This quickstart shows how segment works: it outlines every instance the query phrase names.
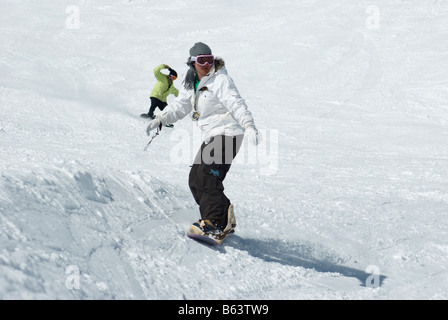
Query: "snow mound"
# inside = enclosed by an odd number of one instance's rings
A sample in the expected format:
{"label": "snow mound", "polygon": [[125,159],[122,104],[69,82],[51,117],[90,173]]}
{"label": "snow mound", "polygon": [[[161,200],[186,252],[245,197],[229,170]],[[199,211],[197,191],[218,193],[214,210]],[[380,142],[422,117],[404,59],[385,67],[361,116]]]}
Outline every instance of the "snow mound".
{"label": "snow mound", "polygon": [[[140,292],[137,277],[130,263],[128,250],[134,240],[144,237],[150,242],[161,234],[157,229],[164,228],[171,241],[184,235],[177,224],[170,219],[174,212],[187,208],[183,200],[189,195],[175,186],[153,178],[143,172],[99,172],[92,170],[87,170],[76,164],[64,164],[58,167],[43,167],[26,170],[13,168],[1,175],[0,204],[2,209],[0,216],[0,268],[2,276],[0,280],[1,287],[0,298],[53,298],[112,298],[120,292],[120,298],[133,298]],[[68,290],[65,281],[69,275],[64,274],[69,266],[75,266],[82,271],[81,280],[85,284],[78,290]],[[112,280],[125,278],[125,281]]]}

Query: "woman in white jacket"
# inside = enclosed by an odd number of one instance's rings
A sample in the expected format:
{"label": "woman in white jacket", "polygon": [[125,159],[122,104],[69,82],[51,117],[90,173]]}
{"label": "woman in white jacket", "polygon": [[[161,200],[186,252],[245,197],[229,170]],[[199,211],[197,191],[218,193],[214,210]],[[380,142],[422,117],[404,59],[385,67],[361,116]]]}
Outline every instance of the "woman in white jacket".
{"label": "woman in white jacket", "polygon": [[261,138],[255,126],[253,117],[239,93],[233,81],[227,73],[223,59],[213,57],[211,49],[205,44],[198,42],[190,50],[190,56],[187,63],[190,67],[178,96],[165,110],[150,123],[147,129],[147,133],[159,126],[173,123],[189,115],[204,132],[204,141],[192,166],[189,177],[189,187],[200,208],[201,219],[192,225],[190,232],[201,234],[212,235],[217,238],[234,231],[236,221],[231,203],[224,193],[223,181],[239,149],[245,133],[251,143],[258,144]]}

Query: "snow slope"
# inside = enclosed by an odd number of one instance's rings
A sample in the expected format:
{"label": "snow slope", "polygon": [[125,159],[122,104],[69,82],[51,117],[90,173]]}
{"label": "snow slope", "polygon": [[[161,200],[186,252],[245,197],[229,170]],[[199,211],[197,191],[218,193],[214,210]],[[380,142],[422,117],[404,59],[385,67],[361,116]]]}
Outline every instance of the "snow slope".
{"label": "snow slope", "polygon": [[[371,1],[327,0],[264,0],[230,1],[74,0],[69,3],[61,1],[3,0],[0,5],[0,109],[0,299],[448,299],[448,272],[448,41],[448,2],[432,0],[375,0]],[[200,215],[187,186],[190,163],[200,142],[200,134],[188,118],[175,124],[175,129],[164,129],[144,153],[143,149],[149,140],[144,132],[147,122],[137,116],[148,109],[148,95],[155,81],[151,70],[163,62],[185,75],[189,47],[199,40],[209,44],[216,55],[224,57],[229,72],[252,111],[266,142],[256,150],[245,143],[226,179],[226,193],[235,205],[238,224],[237,233],[216,250],[197,244],[185,236],[185,229]]]}

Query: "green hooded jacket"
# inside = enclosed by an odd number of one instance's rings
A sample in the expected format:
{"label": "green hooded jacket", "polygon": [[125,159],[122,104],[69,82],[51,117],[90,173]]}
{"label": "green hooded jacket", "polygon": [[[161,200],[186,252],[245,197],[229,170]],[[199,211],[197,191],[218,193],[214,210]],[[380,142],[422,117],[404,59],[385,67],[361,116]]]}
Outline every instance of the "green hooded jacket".
{"label": "green hooded jacket", "polygon": [[161,70],[166,69],[165,64],[160,65],[154,69],[154,74],[157,80],[157,82],[150,95],[150,97],[154,97],[158,99],[163,102],[166,102],[169,94],[173,94],[177,97],[179,93],[178,89],[176,89],[172,83],[170,86],[168,76],[162,73]]}

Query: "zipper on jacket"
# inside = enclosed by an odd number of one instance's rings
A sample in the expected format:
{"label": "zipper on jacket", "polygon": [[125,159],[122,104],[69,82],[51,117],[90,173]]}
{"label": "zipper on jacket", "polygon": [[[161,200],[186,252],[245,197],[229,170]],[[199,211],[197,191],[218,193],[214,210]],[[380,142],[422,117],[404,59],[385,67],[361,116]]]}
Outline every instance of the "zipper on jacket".
{"label": "zipper on jacket", "polygon": [[197,111],[197,103],[199,95],[199,92],[201,92],[206,91],[208,91],[208,88],[205,86],[200,89],[198,90],[200,91],[198,92],[196,92],[195,97],[194,107],[194,111]]}

